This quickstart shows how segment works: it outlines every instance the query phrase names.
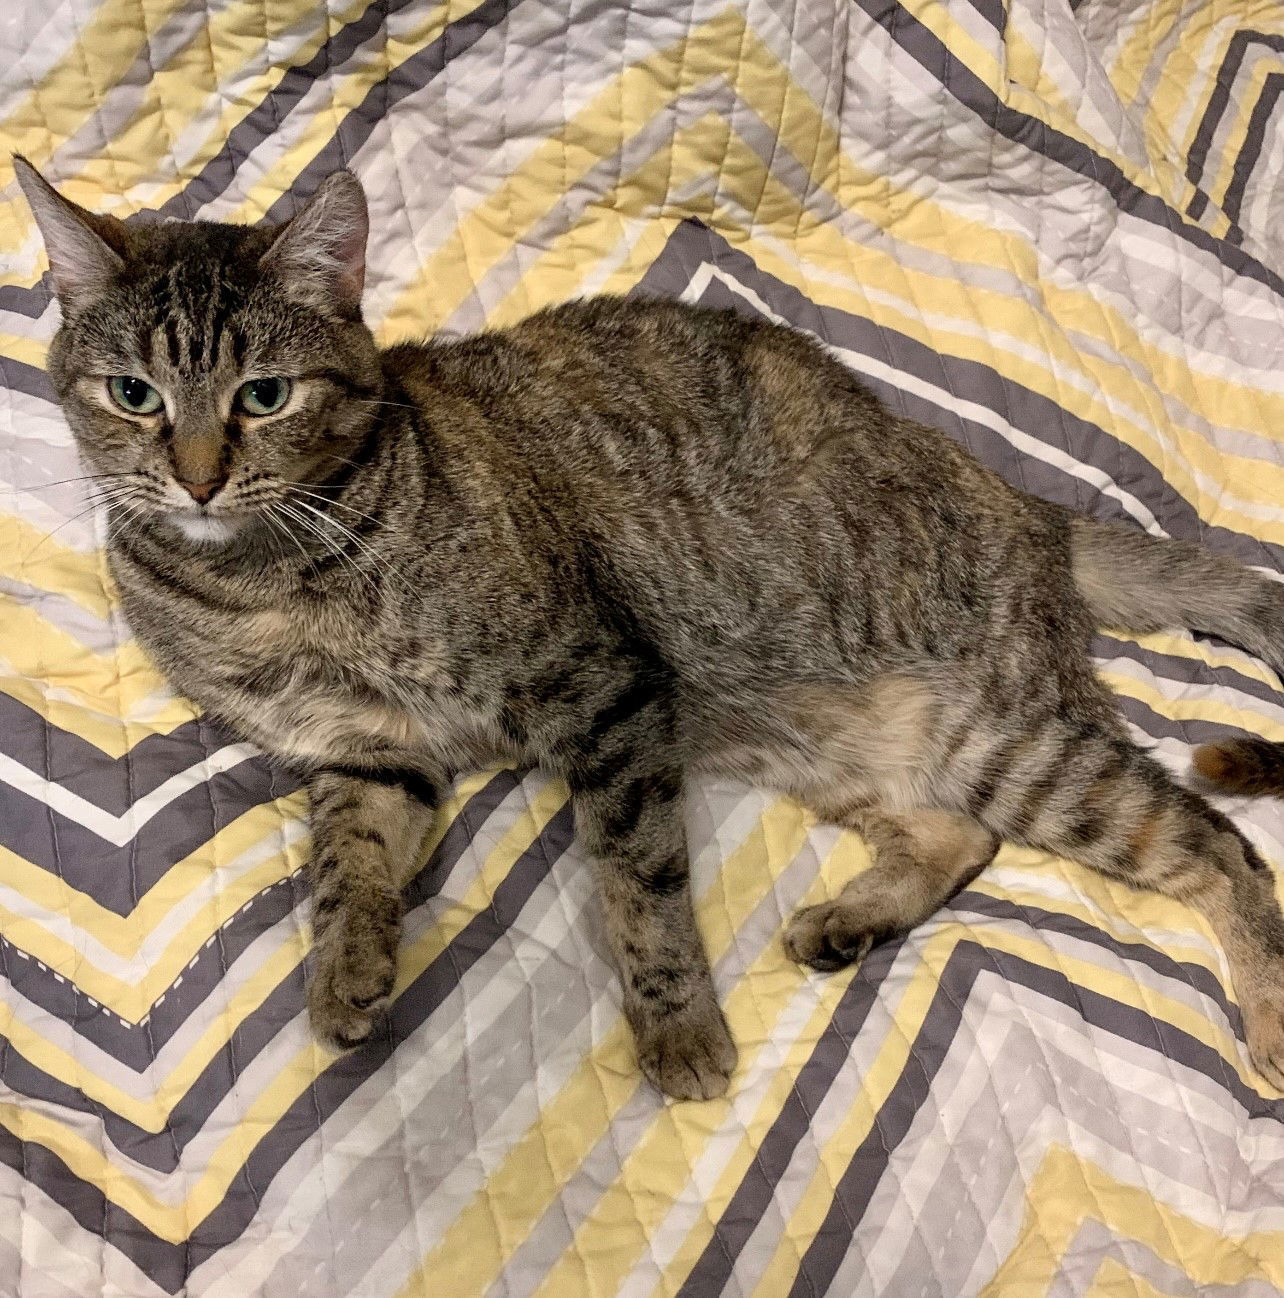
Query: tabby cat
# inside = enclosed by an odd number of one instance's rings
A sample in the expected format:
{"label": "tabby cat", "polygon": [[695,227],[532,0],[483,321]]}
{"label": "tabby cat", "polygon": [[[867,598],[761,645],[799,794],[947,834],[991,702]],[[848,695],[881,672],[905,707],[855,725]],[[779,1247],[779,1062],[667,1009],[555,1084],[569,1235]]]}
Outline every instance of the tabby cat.
{"label": "tabby cat", "polygon": [[368,210],[357,179],[340,171],[285,225],[127,224],[75,207],[21,160],[18,174],[42,232],[64,321],[49,351],[48,372],[109,513],[109,558],[131,626],[180,691],[305,778],[311,795],[315,950],[308,1005],[317,1037],[337,1049],[364,1041],[393,985],[405,882],[440,794],[457,769],[495,760],[537,764],[565,779],[598,886],[642,1071],[674,1098],[721,1095],[737,1060],[693,918],[683,815],[683,779],[696,770],[731,774],[785,792],[874,843],[877,863],[831,900],[794,915],[784,938],[793,959],[831,971],[923,921],[988,865],[1002,839],[1041,848],[1201,908],[1227,950],[1251,1057],[1265,1078],[1284,1088],[1284,925],[1268,866],[1228,820],[1135,746],[1088,658],[1089,635],[1099,623],[1140,632],[1176,623],[1217,634],[1284,668],[1284,589],[1200,548],[1086,520],[1016,491],[940,433],[892,414],[808,336],[758,320],[663,301],[595,299],[546,310],[505,331],[378,349],[361,316]]}

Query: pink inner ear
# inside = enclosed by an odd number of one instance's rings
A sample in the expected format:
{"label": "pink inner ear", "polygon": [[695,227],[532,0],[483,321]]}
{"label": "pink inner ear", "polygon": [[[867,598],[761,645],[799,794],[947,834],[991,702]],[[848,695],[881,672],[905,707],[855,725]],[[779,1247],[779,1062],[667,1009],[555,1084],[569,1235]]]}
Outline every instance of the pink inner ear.
{"label": "pink inner ear", "polygon": [[359,298],[363,291],[366,268],[365,255],[368,231],[363,220],[360,230],[352,229],[343,240],[337,250],[341,266],[340,280],[343,291],[352,297]]}

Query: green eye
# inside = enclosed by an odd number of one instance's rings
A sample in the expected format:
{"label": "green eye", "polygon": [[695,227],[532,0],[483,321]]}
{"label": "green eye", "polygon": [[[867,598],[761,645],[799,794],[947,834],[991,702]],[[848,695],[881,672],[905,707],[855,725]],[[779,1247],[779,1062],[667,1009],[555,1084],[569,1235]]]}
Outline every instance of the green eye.
{"label": "green eye", "polygon": [[118,376],[108,379],[108,390],[113,401],[124,411],[138,415],[150,415],[162,410],[163,402],[158,391],[143,379],[131,376]]}
{"label": "green eye", "polygon": [[290,395],[291,387],[289,380],[282,378],[264,378],[250,381],[242,385],[237,394],[236,405],[241,412],[253,416],[265,416],[279,411],[286,403]]}

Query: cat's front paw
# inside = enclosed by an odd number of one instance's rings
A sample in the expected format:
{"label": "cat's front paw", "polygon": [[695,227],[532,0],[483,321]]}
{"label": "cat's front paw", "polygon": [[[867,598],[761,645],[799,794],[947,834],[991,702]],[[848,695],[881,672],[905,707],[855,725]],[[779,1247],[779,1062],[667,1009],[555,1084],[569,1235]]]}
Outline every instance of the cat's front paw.
{"label": "cat's front paw", "polygon": [[710,997],[707,1003],[694,1004],[681,1011],[664,1015],[636,1032],[639,1064],[646,1077],[666,1095],[679,1100],[709,1100],[725,1094],[737,1060],[737,1051],[717,1002]]}
{"label": "cat's front paw", "polygon": [[308,991],[309,1016],[313,1032],[319,1042],[332,1050],[341,1052],[357,1048],[370,1036],[378,1017],[392,990],[396,975],[395,956],[379,944],[364,946],[352,940],[318,950],[317,963]]}
{"label": "cat's front paw", "polygon": [[823,972],[832,972],[857,962],[870,950],[876,937],[865,927],[849,905],[839,899],[800,909],[792,917],[786,927],[783,939],[787,954],[797,962]]}

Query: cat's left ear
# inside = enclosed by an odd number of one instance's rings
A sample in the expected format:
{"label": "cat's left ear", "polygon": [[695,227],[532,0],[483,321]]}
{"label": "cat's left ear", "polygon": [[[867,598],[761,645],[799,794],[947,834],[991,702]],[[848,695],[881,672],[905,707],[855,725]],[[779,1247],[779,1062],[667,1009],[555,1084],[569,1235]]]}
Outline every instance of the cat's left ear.
{"label": "cat's left ear", "polygon": [[359,316],[365,273],[365,255],[369,224],[367,201],[359,181],[350,171],[342,170],[327,176],[306,206],[283,227],[259,264],[274,271],[292,293],[330,313],[345,317]]}
{"label": "cat's left ear", "polygon": [[13,161],[16,176],[31,209],[45,246],[54,288],[65,313],[71,314],[107,289],[123,267],[127,238],[123,224],[112,217],[94,214],[65,198],[22,156],[14,154]]}

